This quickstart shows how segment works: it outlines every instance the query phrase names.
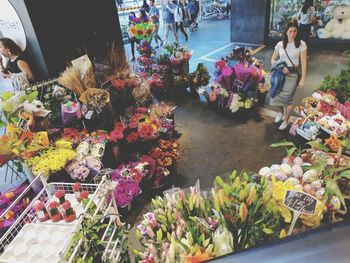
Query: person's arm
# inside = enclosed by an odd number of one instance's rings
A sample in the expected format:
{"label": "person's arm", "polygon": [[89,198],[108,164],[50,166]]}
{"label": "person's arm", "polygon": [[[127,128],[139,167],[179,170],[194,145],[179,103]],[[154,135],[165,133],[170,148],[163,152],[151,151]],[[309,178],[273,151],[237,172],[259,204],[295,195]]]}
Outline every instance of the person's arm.
{"label": "person's arm", "polygon": [[0,55],[0,72],[4,70],[5,70],[2,60],[2,58]]}
{"label": "person's arm", "polygon": [[27,62],[23,61],[24,60],[19,60],[17,63],[17,65],[22,72],[26,74],[29,80],[33,80],[34,78],[33,74]]}
{"label": "person's arm", "polygon": [[298,87],[301,88],[304,86],[306,77],[307,67],[307,49],[306,49],[302,51],[300,57],[301,61],[301,65],[302,73],[301,78],[299,82]]}
{"label": "person's arm", "polygon": [[278,61],[279,57],[279,55],[277,51],[275,50],[274,50],[271,60],[271,64],[272,66]]}

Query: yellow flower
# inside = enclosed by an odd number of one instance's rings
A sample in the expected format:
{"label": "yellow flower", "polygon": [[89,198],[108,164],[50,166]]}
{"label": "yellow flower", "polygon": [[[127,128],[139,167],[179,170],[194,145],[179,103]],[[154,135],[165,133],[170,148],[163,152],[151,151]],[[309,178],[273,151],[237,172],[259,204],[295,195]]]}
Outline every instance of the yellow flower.
{"label": "yellow flower", "polygon": [[300,219],[301,217],[302,222],[305,226],[312,227],[319,227],[320,223],[323,218],[324,205],[322,202],[318,201],[317,200],[316,211],[315,215],[301,215]]}
{"label": "yellow flower", "polygon": [[283,229],[280,231],[279,238],[283,238],[287,236],[286,230],[284,229]]}
{"label": "yellow flower", "polygon": [[272,196],[276,203],[280,212],[284,219],[286,223],[290,223],[292,218],[292,214],[290,210],[283,204],[283,200],[285,196],[287,190],[293,190],[294,186],[290,183],[286,181],[287,182],[276,181],[273,175],[272,178],[272,189],[271,187],[272,192]]}

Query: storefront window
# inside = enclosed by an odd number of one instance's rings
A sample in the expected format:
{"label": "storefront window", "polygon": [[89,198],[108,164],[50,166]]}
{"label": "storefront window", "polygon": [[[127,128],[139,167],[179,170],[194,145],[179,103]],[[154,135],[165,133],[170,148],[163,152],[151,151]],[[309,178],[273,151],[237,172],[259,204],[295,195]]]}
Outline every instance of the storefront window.
{"label": "storefront window", "polygon": [[[269,36],[272,37],[281,36],[285,25],[288,20],[293,19],[298,19],[298,15],[300,11],[305,0],[271,0],[271,10],[270,19]],[[348,0],[314,0],[315,18],[314,22],[311,27],[310,37],[330,38],[328,37],[324,37],[319,29],[325,28],[327,24],[333,17],[333,7],[337,5],[344,4],[350,4]]]}

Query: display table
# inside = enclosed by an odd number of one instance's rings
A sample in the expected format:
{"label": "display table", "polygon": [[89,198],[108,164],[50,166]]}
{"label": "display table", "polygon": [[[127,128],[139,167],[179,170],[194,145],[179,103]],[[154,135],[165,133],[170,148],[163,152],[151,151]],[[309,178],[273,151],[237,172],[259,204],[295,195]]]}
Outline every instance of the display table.
{"label": "display table", "polygon": [[249,262],[272,263],[281,263],[279,262],[290,263],[294,262],[303,263],[313,262],[322,263],[341,263],[348,262],[350,257],[349,244],[350,242],[348,234],[350,230],[350,221],[341,223],[314,230],[307,233],[280,241],[275,242],[235,254],[227,256],[211,261],[217,263],[239,262],[244,263]]}

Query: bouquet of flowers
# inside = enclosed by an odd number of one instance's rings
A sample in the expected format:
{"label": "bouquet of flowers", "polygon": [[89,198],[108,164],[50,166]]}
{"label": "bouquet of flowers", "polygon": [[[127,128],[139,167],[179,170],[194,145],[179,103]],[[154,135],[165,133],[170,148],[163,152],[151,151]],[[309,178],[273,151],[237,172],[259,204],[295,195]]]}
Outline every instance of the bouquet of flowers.
{"label": "bouquet of flowers", "polygon": [[170,167],[175,164],[175,161],[180,159],[183,153],[180,149],[178,143],[172,140],[159,140],[158,144],[152,149],[151,150],[149,154],[152,158],[156,159],[158,165],[165,168]]}
{"label": "bouquet of flowers", "polygon": [[72,148],[72,143],[68,141],[60,140],[55,142],[55,147],[52,147],[42,152],[37,156],[31,158],[26,162],[29,167],[32,167],[33,174],[38,175],[41,171],[46,177],[53,173],[62,170],[68,162],[76,156],[76,152]]}
{"label": "bouquet of flowers", "polygon": [[87,119],[91,119],[94,115],[101,113],[106,105],[110,102],[110,96],[108,91],[100,89],[94,88],[90,88],[88,89],[82,93],[79,99],[83,104],[81,109],[82,111],[83,116]]}
{"label": "bouquet of flowers", "polygon": [[153,211],[145,214],[142,222],[137,226],[136,235],[145,248],[144,251],[134,251],[139,262],[157,261],[162,262],[199,262],[208,260],[213,258],[233,251],[233,245],[232,234],[228,231],[220,214],[216,212],[210,200],[204,198],[201,191],[192,186],[189,191],[180,190],[179,194],[165,194],[164,198],[158,197],[152,200]]}
{"label": "bouquet of flowers", "polygon": [[114,180],[118,183],[114,191],[114,195],[118,206],[122,207],[122,208],[127,206],[131,203],[134,198],[140,194],[141,194],[141,190],[138,183],[131,178],[129,177],[120,177],[116,178],[115,176]]}
{"label": "bouquet of flowers", "polygon": [[205,67],[203,63],[199,63],[197,67],[196,71],[190,74],[191,84],[192,86],[197,87],[204,86],[208,85],[210,78],[210,76],[207,67]]}
{"label": "bouquet of flowers", "polygon": [[168,51],[170,63],[173,65],[179,65],[183,63],[187,63],[190,59],[192,55],[193,51],[190,51],[183,47],[178,46],[175,44],[169,44],[165,46],[165,49]]}
{"label": "bouquet of flowers", "polygon": [[147,112],[147,108],[138,108],[132,117],[126,121],[125,120],[126,126],[125,134],[126,139],[129,143],[133,143],[137,141],[150,141],[158,138],[161,125],[161,121],[157,118],[151,118]]}
{"label": "bouquet of flowers", "polygon": [[13,124],[9,124],[7,127],[7,134],[0,137],[0,144],[1,148],[0,153],[0,165],[5,164],[9,159],[19,158],[23,160],[26,160],[36,155],[40,151],[46,149],[49,145],[49,141],[47,132],[38,132],[36,133],[28,131],[23,131]]}

